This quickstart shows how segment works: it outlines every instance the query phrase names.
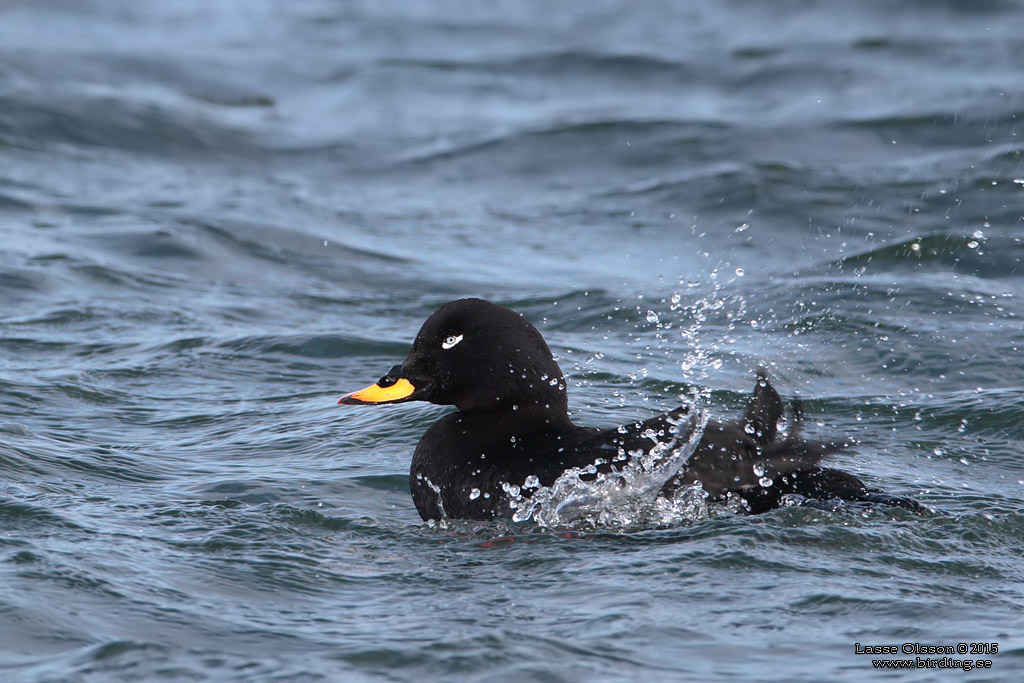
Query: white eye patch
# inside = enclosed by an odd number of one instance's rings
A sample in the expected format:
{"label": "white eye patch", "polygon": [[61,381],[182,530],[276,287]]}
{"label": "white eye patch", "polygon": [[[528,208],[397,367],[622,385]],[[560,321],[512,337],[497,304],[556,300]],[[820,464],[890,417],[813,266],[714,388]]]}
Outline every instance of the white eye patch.
{"label": "white eye patch", "polygon": [[460,342],[463,338],[462,333],[457,335],[450,335],[444,339],[441,345],[443,349],[447,350],[452,348]]}

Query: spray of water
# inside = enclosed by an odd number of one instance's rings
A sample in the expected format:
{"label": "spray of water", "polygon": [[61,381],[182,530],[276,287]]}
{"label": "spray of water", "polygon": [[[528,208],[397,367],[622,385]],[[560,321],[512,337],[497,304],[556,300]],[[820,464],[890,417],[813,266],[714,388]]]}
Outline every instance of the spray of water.
{"label": "spray of water", "polygon": [[533,521],[543,527],[601,528],[628,529],[670,525],[707,517],[706,493],[698,485],[678,490],[671,496],[660,496],[661,489],[685,464],[697,447],[706,423],[704,412],[695,410],[671,428],[673,438],[661,442],[655,434],[650,435],[651,449],[618,454],[629,458],[619,471],[599,472],[595,466],[568,469],[549,487],[538,487],[529,497],[525,497],[520,487],[505,489],[515,510],[513,520],[517,522]]}

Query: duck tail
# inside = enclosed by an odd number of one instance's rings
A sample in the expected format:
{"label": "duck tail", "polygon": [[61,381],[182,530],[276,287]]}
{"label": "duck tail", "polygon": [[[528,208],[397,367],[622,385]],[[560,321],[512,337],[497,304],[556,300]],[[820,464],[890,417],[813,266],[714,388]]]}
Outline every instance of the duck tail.
{"label": "duck tail", "polygon": [[802,401],[798,397],[791,402],[792,422],[790,429],[790,438],[796,440],[800,440],[800,434],[804,418],[803,405]]}
{"label": "duck tail", "polygon": [[779,393],[771,384],[768,369],[764,366],[759,366],[756,371],[756,381],[753,394],[747,408],[744,418],[746,425],[751,428],[746,431],[754,435],[755,440],[760,444],[769,444],[777,439],[778,423],[785,413],[785,404]]}

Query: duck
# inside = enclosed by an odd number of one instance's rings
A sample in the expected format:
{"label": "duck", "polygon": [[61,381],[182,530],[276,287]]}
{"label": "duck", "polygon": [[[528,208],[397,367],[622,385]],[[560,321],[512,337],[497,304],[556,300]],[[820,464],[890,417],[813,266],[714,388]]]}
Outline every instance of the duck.
{"label": "duck", "polygon": [[632,459],[657,448],[671,449],[700,437],[687,461],[663,483],[660,494],[667,495],[699,483],[710,501],[739,500],[741,510],[755,515],[780,507],[794,494],[806,502],[845,501],[894,506],[920,512],[924,507],[914,500],[869,487],[854,475],[820,464],[824,458],[849,446],[843,440],[817,441],[801,437],[802,406],[793,402],[788,431],[779,428],[786,415],[786,403],[773,386],[766,368],[757,368],[754,388],[743,415],[731,421],[706,420],[689,404],[618,428],[579,427],[570,419],[566,379],[541,333],[520,313],[481,298],[465,298],[443,304],[423,323],[406,358],[369,386],[343,395],[337,402],[344,405],[379,405],[421,401],[456,408],[428,427],[413,452],[409,480],[413,502],[422,520],[462,519],[485,520],[511,517],[520,501],[542,487],[550,487],[568,470],[596,476],[598,472],[620,471]]}

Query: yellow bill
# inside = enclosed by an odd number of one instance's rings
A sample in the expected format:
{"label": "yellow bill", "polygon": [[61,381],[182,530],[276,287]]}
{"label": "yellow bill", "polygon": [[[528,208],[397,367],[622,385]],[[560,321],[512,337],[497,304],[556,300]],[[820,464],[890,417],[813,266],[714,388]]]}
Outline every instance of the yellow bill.
{"label": "yellow bill", "polygon": [[[377,383],[358,391],[346,394],[339,399],[338,404],[375,404],[397,402],[407,399],[417,390],[412,383],[403,378],[392,381],[392,378],[385,377]],[[386,385],[382,386],[383,381]]]}

